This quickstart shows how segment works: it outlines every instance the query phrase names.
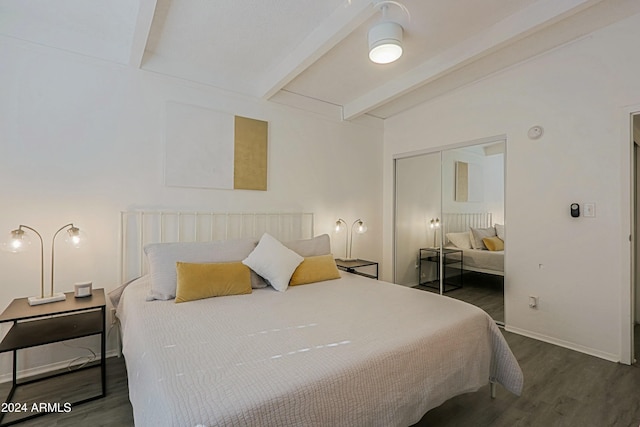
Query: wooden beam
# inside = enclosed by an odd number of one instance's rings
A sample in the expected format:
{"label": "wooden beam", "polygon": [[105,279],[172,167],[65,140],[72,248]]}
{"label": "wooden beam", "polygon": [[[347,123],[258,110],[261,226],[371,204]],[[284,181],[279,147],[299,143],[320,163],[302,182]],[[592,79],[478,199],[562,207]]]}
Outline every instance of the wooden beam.
{"label": "wooden beam", "polygon": [[343,106],[343,120],[351,120],[442,76],[470,62],[488,54],[535,31],[569,16],[597,3],[602,0],[545,0],[537,2],[522,10],[506,18],[476,35],[431,58],[404,74],[351,101]]}
{"label": "wooden beam", "polygon": [[326,19],[283,60],[267,72],[258,89],[258,96],[269,99],[332,48],[378,11],[372,4],[370,0],[353,0],[337,9]]}
{"label": "wooden beam", "polygon": [[157,0],[140,0],[136,25],[134,31],[129,62],[129,65],[139,68],[141,67],[147,43],[157,4]]}

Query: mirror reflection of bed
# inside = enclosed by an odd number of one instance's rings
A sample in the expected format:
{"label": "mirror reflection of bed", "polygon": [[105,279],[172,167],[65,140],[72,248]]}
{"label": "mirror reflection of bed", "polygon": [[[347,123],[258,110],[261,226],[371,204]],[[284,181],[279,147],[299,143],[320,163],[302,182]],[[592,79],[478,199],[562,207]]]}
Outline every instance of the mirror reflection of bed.
{"label": "mirror reflection of bed", "polygon": [[[439,293],[474,304],[485,310],[499,324],[505,324],[504,305],[504,246],[505,202],[505,139],[490,138],[449,149],[404,154],[395,159],[396,195],[395,220],[394,283]],[[439,262],[440,249],[444,253],[443,264]],[[485,237],[489,239],[490,249],[484,242]],[[482,234],[474,237],[474,232]]]}
{"label": "mirror reflection of bed", "polygon": [[[493,214],[488,212],[478,213],[443,213],[442,225],[443,249],[456,251],[444,267],[444,293],[450,297],[471,303],[483,309],[495,320],[500,323],[504,323],[504,224],[493,222]],[[439,292],[438,286],[433,286],[433,281],[439,282],[438,278],[434,277],[431,283],[421,281],[418,287],[423,290]],[[457,251],[462,251],[462,257],[458,256]],[[461,259],[461,264],[456,262]]]}

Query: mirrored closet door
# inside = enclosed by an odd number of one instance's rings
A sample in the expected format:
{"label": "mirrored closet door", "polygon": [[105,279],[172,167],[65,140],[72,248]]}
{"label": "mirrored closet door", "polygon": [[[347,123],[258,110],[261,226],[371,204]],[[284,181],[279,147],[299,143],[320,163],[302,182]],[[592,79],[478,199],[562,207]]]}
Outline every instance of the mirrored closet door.
{"label": "mirrored closet door", "polygon": [[497,323],[504,323],[504,277],[505,233],[504,228],[505,140],[488,140],[459,147],[395,159],[395,250],[394,255],[395,283],[445,295],[471,303],[485,309]]}
{"label": "mirrored closet door", "polygon": [[422,249],[438,247],[442,240],[439,231],[441,208],[441,156],[439,152],[398,159],[395,162],[395,196],[396,200],[395,225],[395,242],[394,283],[414,287],[420,284],[428,283],[438,291],[440,290],[439,277],[438,273],[439,263],[420,263],[420,253]]}

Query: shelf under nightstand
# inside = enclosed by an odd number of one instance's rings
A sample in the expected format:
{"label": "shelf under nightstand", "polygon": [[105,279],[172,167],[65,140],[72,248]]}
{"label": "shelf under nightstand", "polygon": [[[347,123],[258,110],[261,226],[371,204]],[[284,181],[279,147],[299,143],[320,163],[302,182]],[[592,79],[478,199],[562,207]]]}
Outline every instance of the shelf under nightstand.
{"label": "shelf under nightstand", "polygon": [[[29,400],[28,396],[20,396],[21,402],[13,401],[19,387],[39,382],[74,373],[81,369],[100,369],[100,394],[92,393],[77,400],[69,402],[53,402],[54,407],[64,408],[63,404],[68,403],[71,408],[76,405],[106,396],[106,303],[103,289],[94,289],[91,297],[75,298],[73,292],[66,293],[66,300],[42,305],[30,306],[26,298],[14,299],[0,315],[0,323],[12,322],[12,327],[0,342],[0,353],[12,352],[13,362],[11,388],[5,401],[5,407],[10,409]],[[17,379],[17,351],[25,349],[100,334],[101,350],[99,361],[73,370]],[[49,413],[30,410],[32,406],[24,406],[28,410],[19,412],[29,414],[20,418],[14,411],[9,412],[5,411],[0,412],[0,426],[10,425]],[[49,399],[40,399],[37,403],[47,403]],[[10,419],[6,421],[5,416]]]}

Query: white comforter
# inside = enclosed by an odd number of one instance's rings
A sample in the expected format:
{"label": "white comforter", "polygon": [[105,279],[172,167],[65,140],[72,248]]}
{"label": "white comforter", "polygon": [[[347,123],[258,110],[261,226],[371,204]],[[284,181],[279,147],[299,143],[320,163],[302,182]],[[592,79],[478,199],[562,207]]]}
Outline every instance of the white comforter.
{"label": "white comforter", "polygon": [[476,390],[493,378],[518,395],[522,391],[522,372],[493,320],[480,309],[460,301],[422,291],[342,273],[343,279],[293,287],[282,293],[269,288],[256,290],[250,295],[229,296],[177,304],[172,301],[145,301],[149,285],[145,277],[127,287],[119,304],[118,315],[121,321],[130,392],[136,426],[407,426],[417,422],[429,410],[455,395]]}
{"label": "white comforter", "polygon": [[504,251],[494,251],[470,249],[464,249],[463,254],[464,260],[463,264],[465,268],[470,267],[493,271],[500,272],[500,273],[504,272]]}

